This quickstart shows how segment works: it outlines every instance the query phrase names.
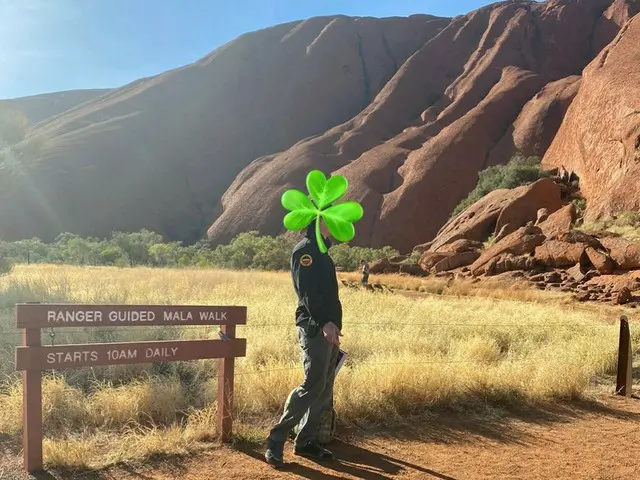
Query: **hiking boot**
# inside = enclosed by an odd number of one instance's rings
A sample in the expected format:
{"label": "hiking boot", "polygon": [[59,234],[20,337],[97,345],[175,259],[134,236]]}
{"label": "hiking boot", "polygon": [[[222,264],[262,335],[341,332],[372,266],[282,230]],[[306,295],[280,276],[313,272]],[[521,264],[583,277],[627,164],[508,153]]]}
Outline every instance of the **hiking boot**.
{"label": "hiking boot", "polygon": [[309,441],[303,446],[296,446],[294,449],[294,454],[316,460],[333,460],[334,456],[332,452],[324,448],[314,441]]}
{"label": "hiking boot", "polygon": [[283,457],[284,443],[277,442],[269,438],[267,441],[267,449],[265,453],[265,459],[267,463],[277,468],[282,467],[283,465]]}

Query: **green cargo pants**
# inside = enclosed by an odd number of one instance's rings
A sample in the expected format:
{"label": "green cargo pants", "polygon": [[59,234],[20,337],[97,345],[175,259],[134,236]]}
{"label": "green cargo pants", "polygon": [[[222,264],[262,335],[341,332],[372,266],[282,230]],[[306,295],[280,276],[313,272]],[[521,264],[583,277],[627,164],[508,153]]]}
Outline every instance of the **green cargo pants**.
{"label": "green cargo pants", "polygon": [[284,412],[279,422],[271,431],[269,437],[276,442],[285,442],[290,431],[295,428],[298,430],[295,442],[296,446],[303,446],[310,441],[317,441],[318,428],[321,416],[324,410],[332,407],[333,393],[333,387],[338,356],[338,347],[330,343],[325,339],[321,330],[312,338],[308,338],[303,328],[298,327],[299,342],[302,350],[302,357],[304,369],[304,379],[302,384],[294,389],[289,395],[285,404]]}

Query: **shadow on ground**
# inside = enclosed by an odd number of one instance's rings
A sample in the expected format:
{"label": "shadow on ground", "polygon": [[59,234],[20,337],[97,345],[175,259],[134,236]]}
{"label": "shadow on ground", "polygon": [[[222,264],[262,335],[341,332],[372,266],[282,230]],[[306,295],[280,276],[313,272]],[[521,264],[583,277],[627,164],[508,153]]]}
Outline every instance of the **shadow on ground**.
{"label": "shadow on ground", "polygon": [[[444,480],[457,480],[454,478],[437,472],[428,468],[370,450],[364,447],[341,441],[337,441],[332,444],[331,448],[338,458],[334,461],[318,462],[325,470],[321,472],[309,466],[295,461],[287,463],[282,470],[310,480],[335,479],[342,479],[347,474],[365,480],[382,480],[391,479],[390,475],[396,475],[408,471],[418,472],[429,475],[433,478]],[[263,450],[257,449],[255,445],[245,444],[238,447],[240,451],[259,461],[264,461]],[[326,472],[326,470],[334,471],[335,475]]]}
{"label": "shadow on ground", "polygon": [[[360,440],[369,438],[402,440],[444,444],[466,443],[487,440],[500,443],[525,445],[535,440],[526,431],[528,426],[549,426],[577,421],[591,415],[596,415],[618,419],[640,421],[640,415],[623,410],[594,401],[581,400],[566,404],[542,405],[517,404],[499,409],[487,408],[475,412],[467,410],[463,411],[444,409],[428,416],[417,416],[400,427],[396,426],[387,427],[383,424],[363,427],[355,426],[348,429],[341,429],[340,434],[350,440]],[[611,403],[615,404],[615,397],[611,397]]]}
{"label": "shadow on ground", "polygon": [[[486,409],[479,413],[466,411],[444,410],[409,418],[405,424],[343,427],[339,429],[337,439],[331,446],[338,459],[333,462],[321,462],[322,471],[313,468],[314,463],[293,461],[285,466],[284,470],[310,480],[344,478],[345,474],[366,480],[378,480],[387,479],[405,472],[422,473],[427,478],[450,480],[457,479],[432,470],[426,465],[420,465],[386,455],[377,449],[371,451],[368,444],[375,443],[383,450],[385,440],[415,441],[438,444],[465,444],[485,441],[525,445],[534,443],[536,439],[527,433],[527,426],[549,426],[577,421],[594,415],[636,422],[640,421],[640,413],[635,413],[616,408],[616,397],[609,397],[607,405],[598,402],[578,401],[562,405],[520,405],[498,410]],[[189,457],[179,456],[156,456],[140,464],[120,464],[98,471],[54,469],[32,478],[41,479],[64,479],[107,480],[124,477],[145,480],[154,478],[146,473],[157,469],[170,472],[181,479],[188,470]],[[264,462],[264,445],[239,440],[232,448],[260,462]],[[292,448],[289,443],[287,450]]]}

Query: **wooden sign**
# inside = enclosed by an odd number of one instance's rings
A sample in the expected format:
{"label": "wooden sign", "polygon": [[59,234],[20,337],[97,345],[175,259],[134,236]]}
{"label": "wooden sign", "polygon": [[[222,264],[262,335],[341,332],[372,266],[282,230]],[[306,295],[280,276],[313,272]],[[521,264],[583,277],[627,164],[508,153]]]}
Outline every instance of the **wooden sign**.
{"label": "wooden sign", "polygon": [[140,326],[199,325],[237,325],[246,323],[246,306],[229,306],[228,307],[152,305],[145,306],[129,305],[30,304],[17,304],[16,308],[17,328],[107,327]]}
{"label": "wooden sign", "polygon": [[[235,339],[236,325],[246,324],[247,308],[242,306],[98,305],[44,304],[18,304],[15,309],[17,327],[23,329],[23,345],[16,348],[16,369],[23,372],[23,419],[24,461],[25,469],[31,473],[42,470],[42,396],[41,371],[51,369],[79,368],[91,366],[178,361],[219,358],[218,381],[218,425],[222,440],[227,441],[231,437],[234,381],[234,358],[246,356],[246,339]],[[41,328],[77,327],[144,326],[171,325],[219,325],[222,340],[187,340],[41,346]]]}
{"label": "wooden sign", "polygon": [[77,367],[180,361],[232,357],[241,357],[246,355],[246,339],[232,339],[228,341],[216,340],[153,341],[147,342],[103,344],[84,344],[34,347],[22,346],[16,348],[16,370],[39,370],[77,368]]}

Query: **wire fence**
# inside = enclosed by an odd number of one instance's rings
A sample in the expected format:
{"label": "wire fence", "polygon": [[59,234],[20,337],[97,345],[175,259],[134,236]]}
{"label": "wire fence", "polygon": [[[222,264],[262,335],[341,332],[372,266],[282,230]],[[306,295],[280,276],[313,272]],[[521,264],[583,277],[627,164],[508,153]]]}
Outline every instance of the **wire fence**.
{"label": "wire fence", "polygon": [[[389,328],[411,327],[420,328],[441,328],[445,327],[458,328],[531,328],[535,327],[542,328],[608,328],[617,327],[619,323],[571,323],[567,322],[547,323],[422,323],[400,322],[358,322],[348,324],[347,329],[369,326],[377,326]],[[174,332],[184,330],[217,331],[217,327],[213,326],[160,326],[152,325],[141,327],[100,327],[83,330],[94,333],[117,332],[121,333],[144,332]],[[269,324],[259,324],[237,325],[237,329],[270,328],[295,328],[293,323],[271,323]],[[56,336],[77,334],[80,327],[62,328],[54,328]],[[23,332],[17,331],[0,330],[0,337],[21,337]],[[43,334],[49,334],[51,330],[43,329]]]}
{"label": "wire fence", "polygon": [[[100,336],[111,333],[130,334],[134,332],[147,332],[151,338],[158,333],[169,334],[184,331],[196,331],[218,335],[219,327],[215,326],[185,326],[175,325],[169,326],[96,327],[89,329],[85,327],[57,328],[43,329],[42,333],[44,337],[49,337],[49,341],[44,340],[43,345],[60,346],[64,344],[65,337],[74,336],[80,333],[91,333],[93,338],[87,339],[89,344],[103,342]],[[583,323],[565,322],[543,323],[461,323],[369,322],[348,323],[347,329],[366,327],[384,327],[389,329],[411,327],[416,329],[441,328],[501,328],[527,329],[538,328],[568,328],[591,329],[610,329],[619,327],[619,323]],[[354,363],[355,359],[350,359],[346,362],[346,366],[356,366],[366,368],[375,367],[398,366],[471,364],[475,365],[484,364],[511,363],[521,365],[536,363],[540,360],[527,360],[521,357],[501,356],[498,361],[490,362],[480,359],[454,360],[435,360],[412,362],[370,362],[366,361]],[[297,371],[302,373],[302,366],[266,369],[236,369],[234,373],[238,377],[270,374],[274,372]],[[295,326],[292,322],[286,323],[278,323],[237,325],[239,329],[285,328],[294,330]],[[554,356],[554,360],[561,360],[566,364],[581,364],[594,358],[585,355],[581,356],[562,357]],[[0,330],[0,338],[10,338],[18,339],[22,337],[22,331],[14,331]],[[639,348],[634,354],[640,353]]]}

